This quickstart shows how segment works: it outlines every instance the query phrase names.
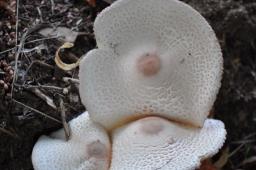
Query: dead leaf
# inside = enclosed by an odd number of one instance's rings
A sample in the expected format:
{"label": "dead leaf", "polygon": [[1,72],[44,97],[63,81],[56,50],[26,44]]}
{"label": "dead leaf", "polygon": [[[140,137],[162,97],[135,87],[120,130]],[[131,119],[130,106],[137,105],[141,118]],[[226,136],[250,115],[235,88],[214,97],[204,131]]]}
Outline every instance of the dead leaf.
{"label": "dead leaf", "polygon": [[217,170],[217,168],[213,165],[209,159],[208,159],[206,160],[205,160],[202,162],[200,167],[199,170]]}
{"label": "dead leaf", "polygon": [[7,0],[0,0],[0,9],[2,9],[7,10],[9,14],[14,15],[15,15],[16,3],[16,1],[14,0],[9,0],[11,1]]}
{"label": "dead leaf", "polygon": [[91,5],[92,7],[96,7],[96,0],[86,0],[90,6]]}
{"label": "dead leaf", "polygon": [[46,37],[59,37],[64,42],[69,42],[74,43],[79,33],[71,30],[71,29],[64,27],[51,28],[47,27],[49,28],[45,28],[39,31],[40,34]]}
{"label": "dead leaf", "polygon": [[74,63],[70,64],[67,64],[62,61],[59,55],[59,51],[62,49],[69,48],[73,47],[73,43],[68,42],[64,43],[56,52],[55,57],[55,62],[57,66],[63,70],[67,71],[71,70],[75,68],[79,65],[81,59],[80,59]]}
{"label": "dead leaf", "polygon": [[217,169],[222,169],[226,164],[228,162],[229,154],[229,148],[228,147],[224,149],[221,153],[221,155],[219,159],[214,163],[215,167],[219,168]]}

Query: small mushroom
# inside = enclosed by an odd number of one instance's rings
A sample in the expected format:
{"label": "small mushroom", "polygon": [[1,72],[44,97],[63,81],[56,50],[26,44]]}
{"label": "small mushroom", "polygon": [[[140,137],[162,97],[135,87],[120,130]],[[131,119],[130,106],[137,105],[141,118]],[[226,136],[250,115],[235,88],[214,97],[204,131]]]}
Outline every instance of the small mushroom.
{"label": "small mushroom", "polygon": [[88,52],[80,64],[80,93],[82,101],[91,115],[91,117],[94,121],[98,122],[108,129],[112,129],[118,126],[136,119],[150,115],[157,115],[172,120],[189,124],[198,127],[202,127],[215,100],[220,84],[223,63],[221,50],[214,32],[204,18],[196,11],[186,4],[176,0],[119,0],[101,12],[96,19],[94,27],[97,44],[99,48]]}
{"label": "small mushroom", "polygon": [[50,137],[44,136],[40,137],[33,149],[32,155],[32,159],[33,165],[35,170],[107,170],[110,164],[111,148],[109,138],[104,129],[99,125],[94,123],[90,120],[87,112],[82,114],[78,117],[72,120],[69,124],[72,131],[71,139],[69,141],[65,141],[65,136],[63,128],[57,131],[51,134]]}
{"label": "small mushroom", "polygon": [[224,142],[226,133],[224,125],[221,121],[210,119],[206,120],[202,129],[188,127],[184,125],[173,123],[158,117],[147,117],[131,123],[114,131],[113,136],[113,142],[112,161],[110,169],[113,170],[145,170],[154,169],[169,170],[173,169],[182,170],[192,170],[200,166],[200,161],[216,154]]}

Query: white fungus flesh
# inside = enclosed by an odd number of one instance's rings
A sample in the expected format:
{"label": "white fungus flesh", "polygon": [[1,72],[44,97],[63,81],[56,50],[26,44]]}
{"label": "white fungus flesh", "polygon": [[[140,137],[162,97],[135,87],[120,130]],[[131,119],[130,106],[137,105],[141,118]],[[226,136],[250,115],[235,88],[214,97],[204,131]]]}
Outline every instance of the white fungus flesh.
{"label": "white fungus flesh", "polygon": [[96,19],[94,27],[97,44],[99,48],[91,51],[85,56],[80,65],[80,93],[82,101],[91,115],[93,120],[102,124],[105,128],[110,129],[125,122],[149,115],[155,115],[197,126],[202,126],[209,113],[217,94],[220,84],[223,63],[221,51],[215,35],[212,29],[206,21],[199,13],[189,6],[177,0],[119,0],[101,12]]}
{"label": "white fungus flesh", "polygon": [[87,111],[81,115],[73,120],[69,123],[71,130],[71,139],[68,141],[65,140],[64,130],[62,129],[55,132],[50,135],[50,137],[44,136],[40,137],[33,149],[32,155],[32,159],[33,165],[35,170],[107,170],[109,167],[111,153],[111,149],[110,142],[108,136],[103,128],[97,124],[93,123],[89,118]]}
{"label": "white fungus flesh", "polygon": [[222,122],[217,120],[209,119],[206,120],[202,128],[193,128],[174,123],[158,117],[148,117],[131,123],[114,131],[113,136],[112,160],[110,170],[184,170],[193,170],[200,166],[200,161],[216,154],[223,144],[225,140],[226,131]]}

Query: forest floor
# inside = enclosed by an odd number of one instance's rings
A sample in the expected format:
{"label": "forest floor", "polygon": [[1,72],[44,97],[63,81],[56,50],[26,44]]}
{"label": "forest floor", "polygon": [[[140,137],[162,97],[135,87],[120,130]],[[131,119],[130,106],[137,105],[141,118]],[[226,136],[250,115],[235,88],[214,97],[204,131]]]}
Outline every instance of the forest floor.
{"label": "forest floor", "polygon": [[[0,7],[0,170],[32,170],[31,155],[32,148],[39,136],[62,127],[62,118],[66,116],[67,121],[85,110],[80,101],[78,90],[78,68],[71,71],[63,71],[56,66],[54,59],[57,50],[65,41],[73,41],[75,46],[71,49],[60,50],[60,54],[66,62],[74,62],[88,51],[96,46],[92,27],[95,18],[100,11],[110,4],[102,0],[98,0],[95,7],[90,5],[84,0],[18,0],[0,0]],[[213,162],[217,162],[222,165],[225,170],[233,169],[252,170],[256,169],[256,4],[255,0],[183,0],[200,12],[208,21],[215,31],[222,48],[224,59],[224,72],[220,91],[212,111],[214,117],[224,122],[228,133],[226,143],[218,155],[213,158]],[[16,15],[16,3],[18,3],[18,10]],[[14,73],[17,78],[13,81]]]}

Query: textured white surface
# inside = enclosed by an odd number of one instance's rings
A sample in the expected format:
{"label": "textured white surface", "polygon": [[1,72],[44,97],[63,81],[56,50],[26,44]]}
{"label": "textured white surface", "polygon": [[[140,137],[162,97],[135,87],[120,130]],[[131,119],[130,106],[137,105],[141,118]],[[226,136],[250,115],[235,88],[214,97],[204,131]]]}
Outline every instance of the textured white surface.
{"label": "textured white surface", "polygon": [[51,134],[51,137],[44,136],[40,137],[33,149],[32,155],[32,159],[33,165],[35,170],[104,170],[108,169],[110,160],[110,156],[111,148],[108,136],[102,127],[94,123],[90,120],[87,112],[82,114],[78,117],[74,119],[69,122],[72,134],[71,139],[67,142],[64,138],[64,133],[63,129],[57,131]]}
{"label": "textured white surface", "polygon": [[211,119],[207,119],[204,124],[203,128],[191,128],[170,122],[164,119],[155,117],[150,117],[141,119],[116,130],[113,135],[113,145],[111,170],[159,170],[157,169],[166,170],[193,170],[200,165],[200,161],[215,154],[222,146],[225,140],[226,133],[224,125],[221,121]]}
{"label": "textured white surface", "polygon": [[[196,11],[189,6],[177,0],[119,0],[101,12],[96,19],[94,26],[97,44],[99,48],[90,52],[85,56],[80,65],[80,93],[82,101],[91,115],[92,119],[100,123],[109,129],[121,122],[133,117],[140,116],[143,114],[153,114],[188,123],[198,126],[202,126],[213,104],[220,85],[223,64],[221,50],[213,31],[204,18]],[[136,67],[139,57],[146,53],[155,53],[159,56],[161,67],[158,73],[153,76],[145,76],[139,72]]]}

